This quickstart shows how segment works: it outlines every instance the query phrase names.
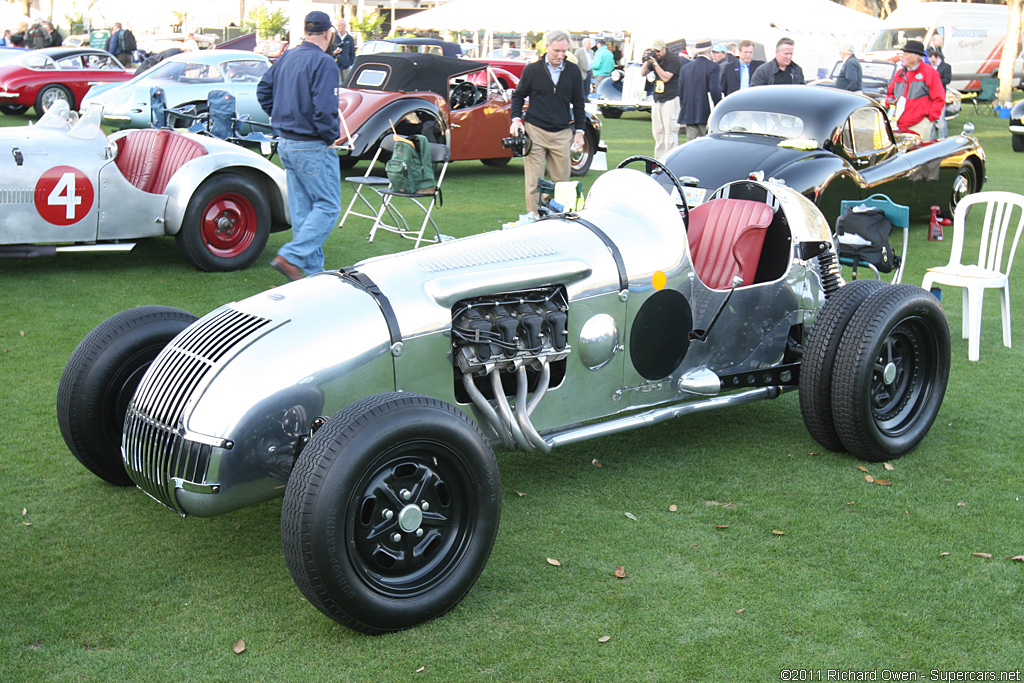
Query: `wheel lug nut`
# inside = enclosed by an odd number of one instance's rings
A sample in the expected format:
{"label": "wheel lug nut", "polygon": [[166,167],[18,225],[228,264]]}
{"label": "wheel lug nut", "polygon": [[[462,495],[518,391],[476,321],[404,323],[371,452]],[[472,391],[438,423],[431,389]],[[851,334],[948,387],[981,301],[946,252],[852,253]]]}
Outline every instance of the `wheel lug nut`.
{"label": "wheel lug nut", "polygon": [[407,501],[411,499],[412,495],[412,494],[409,490],[405,489],[404,489],[400,491],[400,495],[402,499]]}
{"label": "wheel lug nut", "polygon": [[401,534],[397,533],[396,533],[391,536],[392,540],[396,543],[401,542],[402,538]]}
{"label": "wheel lug nut", "polygon": [[426,501],[422,501],[420,505],[420,508],[424,511],[428,510],[429,508],[429,503]]}
{"label": "wheel lug nut", "polygon": [[383,512],[383,516],[385,520],[390,520],[392,519],[394,515],[393,511],[389,509],[385,509]]}
{"label": "wheel lug nut", "polygon": [[423,536],[424,533],[422,528],[416,530],[415,534],[418,538]]}

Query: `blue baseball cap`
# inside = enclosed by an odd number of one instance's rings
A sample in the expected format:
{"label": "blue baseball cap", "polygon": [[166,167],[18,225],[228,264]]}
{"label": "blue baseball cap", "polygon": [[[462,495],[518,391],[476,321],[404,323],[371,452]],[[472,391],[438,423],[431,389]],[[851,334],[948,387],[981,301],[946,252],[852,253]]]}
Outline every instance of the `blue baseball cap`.
{"label": "blue baseball cap", "polygon": [[325,12],[319,11],[313,11],[306,15],[304,25],[304,32],[307,34],[325,33],[332,28],[331,20]]}

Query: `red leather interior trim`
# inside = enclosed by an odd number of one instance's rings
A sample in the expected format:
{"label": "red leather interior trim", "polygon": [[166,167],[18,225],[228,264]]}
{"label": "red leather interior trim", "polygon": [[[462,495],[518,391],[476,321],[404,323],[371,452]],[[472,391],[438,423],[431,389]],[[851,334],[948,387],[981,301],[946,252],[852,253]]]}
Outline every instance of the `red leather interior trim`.
{"label": "red leather interior trim", "polygon": [[144,129],[133,131],[116,141],[118,149],[115,163],[127,180],[133,185],[143,191],[158,194],[164,192],[171,177],[185,162],[206,154],[205,149],[197,143],[179,134],[169,130]]}
{"label": "red leather interior trim", "polygon": [[733,278],[737,276],[742,278],[744,284],[752,284],[756,274],[766,231],[774,216],[771,208],[764,203],[746,200],[724,198],[712,200],[691,209],[689,213],[688,236],[693,261],[698,277],[711,289],[727,289],[731,287]]}

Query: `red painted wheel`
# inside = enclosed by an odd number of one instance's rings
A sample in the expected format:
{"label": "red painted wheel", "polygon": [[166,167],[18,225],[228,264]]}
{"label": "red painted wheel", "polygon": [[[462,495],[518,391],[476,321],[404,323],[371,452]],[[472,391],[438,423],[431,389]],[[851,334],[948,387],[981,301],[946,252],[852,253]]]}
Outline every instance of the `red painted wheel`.
{"label": "red painted wheel", "polygon": [[177,242],[182,255],[197,268],[206,271],[228,271],[248,267],[259,257],[266,245],[270,230],[270,212],[267,200],[254,181],[240,175],[228,173],[213,176],[200,185],[188,205],[181,228],[177,235]]}
{"label": "red painted wheel", "polygon": [[218,196],[208,204],[202,216],[200,229],[204,244],[211,253],[220,258],[234,258],[244,253],[252,244],[256,237],[258,227],[255,210],[250,202],[244,197],[236,193],[226,193]]}

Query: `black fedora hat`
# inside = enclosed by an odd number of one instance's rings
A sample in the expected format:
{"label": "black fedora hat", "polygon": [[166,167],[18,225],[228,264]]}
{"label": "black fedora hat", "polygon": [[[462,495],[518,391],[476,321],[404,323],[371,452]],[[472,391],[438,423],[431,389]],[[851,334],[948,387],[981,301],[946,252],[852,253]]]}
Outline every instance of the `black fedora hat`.
{"label": "black fedora hat", "polygon": [[908,40],[902,50],[904,51],[922,56],[926,56],[926,54],[923,43],[921,41],[913,40]]}

